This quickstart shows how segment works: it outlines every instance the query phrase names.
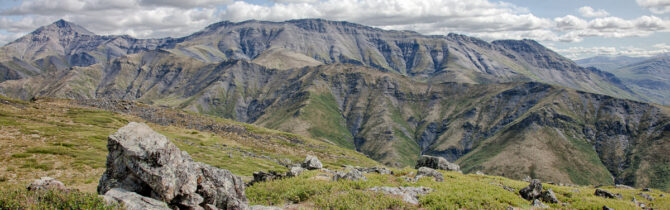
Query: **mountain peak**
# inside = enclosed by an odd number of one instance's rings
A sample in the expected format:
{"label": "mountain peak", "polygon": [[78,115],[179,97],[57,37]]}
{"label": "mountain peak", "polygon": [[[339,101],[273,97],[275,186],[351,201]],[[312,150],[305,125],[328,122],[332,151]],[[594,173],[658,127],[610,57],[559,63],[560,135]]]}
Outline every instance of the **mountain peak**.
{"label": "mountain peak", "polygon": [[83,27],[71,22],[67,21],[63,19],[59,19],[51,24],[46,26],[41,27],[34,31],[33,34],[40,34],[49,31],[57,31],[61,33],[76,33],[82,35],[96,35]]}

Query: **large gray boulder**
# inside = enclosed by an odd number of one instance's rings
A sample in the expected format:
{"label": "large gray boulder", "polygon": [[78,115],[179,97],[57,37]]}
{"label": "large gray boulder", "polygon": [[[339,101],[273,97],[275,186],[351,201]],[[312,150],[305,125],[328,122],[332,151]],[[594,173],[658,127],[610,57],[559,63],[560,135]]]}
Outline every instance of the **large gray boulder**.
{"label": "large gray boulder", "polygon": [[308,170],[312,170],[321,169],[323,166],[319,159],[315,156],[309,155],[308,154],[301,166],[306,169]]}
{"label": "large gray boulder", "polygon": [[435,169],[450,171],[456,171],[460,172],[460,166],[456,164],[448,162],[447,160],[441,157],[430,156],[426,155],[422,155],[417,162],[415,168],[418,169],[421,167],[426,167],[430,168]]}
{"label": "large gray boulder", "polygon": [[108,148],[109,152],[106,165],[107,169],[101,177],[98,187],[98,193],[104,195],[109,191],[116,188],[165,202],[172,208],[200,209],[213,206],[223,209],[249,209],[248,202],[244,193],[244,182],[237,176],[233,175],[230,171],[213,167],[199,162],[194,162],[186,152],[181,151],[164,136],[155,132],[145,124],[132,122],[108,137]]}

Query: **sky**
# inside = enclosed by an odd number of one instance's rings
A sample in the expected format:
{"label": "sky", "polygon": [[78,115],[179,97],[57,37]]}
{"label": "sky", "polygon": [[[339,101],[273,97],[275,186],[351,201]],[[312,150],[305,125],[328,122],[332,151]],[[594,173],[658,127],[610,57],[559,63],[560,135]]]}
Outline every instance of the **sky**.
{"label": "sky", "polygon": [[226,20],[238,22],[250,19],[276,21],[305,18],[319,18],[352,22],[392,30],[411,30],[430,35],[443,35],[454,33],[469,35],[489,41],[501,39],[533,39],[571,59],[577,59],[599,55],[651,56],[670,52],[670,0],[561,0],[551,1],[529,0],[506,0],[502,1],[488,0],[250,0],[246,1],[226,0],[0,0],[0,46],[10,42],[44,25],[63,19],[76,23],[97,34],[125,34],[140,38],[177,37],[185,36],[198,31],[210,24]]}

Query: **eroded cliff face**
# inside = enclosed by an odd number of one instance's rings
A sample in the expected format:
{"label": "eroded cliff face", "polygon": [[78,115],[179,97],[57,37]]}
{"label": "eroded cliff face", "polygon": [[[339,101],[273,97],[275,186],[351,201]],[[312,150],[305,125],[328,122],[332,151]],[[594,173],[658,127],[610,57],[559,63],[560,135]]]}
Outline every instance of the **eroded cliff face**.
{"label": "eroded cliff face", "polygon": [[371,67],[377,71],[390,72],[410,77],[418,81],[431,81],[435,83],[450,82],[477,84],[534,81],[558,85],[586,91],[634,99],[641,99],[610,74],[594,69],[583,68],[532,40],[506,40],[489,43],[472,37],[454,34],[443,36],[429,36],[407,31],[389,31],[352,23],[317,19],[301,19],[282,22],[248,21],[238,23],[228,22],[215,23],[196,33],[182,38],[136,39],[129,36],[104,36],[96,35],[73,23],[61,20],[40,28],[0,49],[0,64],[11,67],[4,70],[0,67],[0,75],[5,72],[0,81],[30,77],[45,72],[51,72],[100,64],[105,66],[122,56],[157,50],[169,51],[175,56],[197,60],[202,63],[215,64],[225,61],[244,60],[271,68],[288,69],[325,64],[345,63]]}

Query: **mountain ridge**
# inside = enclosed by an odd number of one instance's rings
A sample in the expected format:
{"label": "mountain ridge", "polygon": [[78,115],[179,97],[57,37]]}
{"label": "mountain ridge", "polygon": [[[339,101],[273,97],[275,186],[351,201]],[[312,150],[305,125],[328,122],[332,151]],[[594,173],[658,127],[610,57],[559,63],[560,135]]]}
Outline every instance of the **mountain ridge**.
{"label": "mountain ridge", "polygon": [[[659,151],[669,145],[670,113],[667,107],[607,96],[638,99],[617,77],[593,68],[584,68],[532,40],[503,40],[490,43],[465,35],[424,36],[414,32],[390,31],[344,22],[317,20],[295,20],[283,22],[246,21],[240,23],[220,22],[190,36],[174,39],[139,41],[139,45],[90,40],[96,50],[90,52],[75,45],[72,52],[100,55],[119,49],[118,53],[87,65],[43,69],[29,77],[0,83],[0,94],[27,100],[41,97],[130,100],[222,117],[307,136],[361,152],[384,164],[400,167],[411,165],[422,154],[437,155],[461,163],[465,172],[478,171],[520,179],[527,176],[566,183],[597,184],[622,183],[637,186],[652,186],[667,189],[670,184],[664,180],[669,157],[658,156]],[[54,61],[71,58],[74,53],[45,57]],[[9,69],[20,61],[30,66],[29,62],[20,60],[2,63]]]}

